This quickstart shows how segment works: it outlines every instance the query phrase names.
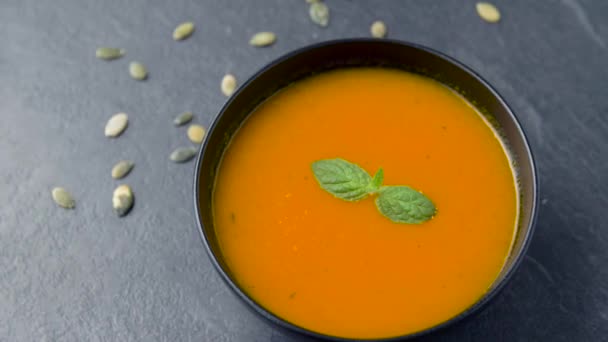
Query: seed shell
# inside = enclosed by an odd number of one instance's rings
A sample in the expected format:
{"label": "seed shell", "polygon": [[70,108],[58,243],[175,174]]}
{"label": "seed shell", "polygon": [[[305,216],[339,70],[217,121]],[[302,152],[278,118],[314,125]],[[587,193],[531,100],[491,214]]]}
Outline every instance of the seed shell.
{"label": "seed shell", "polygon": [[193,113],[191,112],[185,112],[181,114],[180,114],[174,118],[173,122],[175,126],[180,126],[185,124],[191,121],[193,117]]}
{"label": "seed shell", "polygon": [[177,163],[183,163],[188,161],[193,158],[196,153],[197,150],[193,147],[182,147],[175,149],[170,155],[170,160]]}
{"label": "seed shell", "polygon": [[129,213],[132,207],[134,202],[134,198],[133,193],[131,189],[128,185],[120,185],[114,190],[112,200],[113,209],[116,214],[120,217],[124,216]]}
{"label": "seed shell", "polygon": [[194,143],[200,144],[203,140],[206,132],[204,127],[201,125],[193,124],[188,128],[187,133],[188,138]]}
{"label": "seed shell", "polygon": [[142,64],[138,62],[131,62],[129,65],[129,73],[132,78],[136,80],[145,80],[147,77],[148,73],[146,67]]}
{"label": "seed shell", "polygon": [[173,32],[173,39],[177,41],[186,39],[187,38],[194,32],[195,27],[193,22],[184,22],[177,26]]}
{"label": "seed shell", "polygon": [[106,60],[110,60],[117,59],[125,55],[125,50],[121,48],[103,47],[101,47],[96,49],[96,58]]}
{"label": "seed shell", "polygon": [[385,37],[387,33],[387,29],[385,24],[381,21],[376,21],[371,25],[370,30],[372,37],[379,38],[383,38]]}
{"label": "seed shell", "polygon": [[226,74],[223,78],[221,82],[221,90],[224,95],[229,97],[233,94],[236,89],[237,83],[236,77],[231,74]]}
{"label": "seed shell", "polygon": [[329,22],[330,14],[328,6],[324,3],[319,1],[320,2],[315,2],[311,3],[309,10],[309,14],[312,21],[320,26],[325,27],[327,26]]}
{"label": "seed shell", "polygon": [[73,209],[75,206],[75,201],[72,195],[65,189],[61,187],[54,187],[52,190],[52,197],[56,204],[63,208],[69,209]]}
{"label": "seed shell", "polygon": [[250,40],[249,44],[253,46],[259,47],[263,47],[271,45],[276,41],[276,35],[272,32],[259,32],[252,36]]}
{"label": "seed shell", "polygon": [[127,160],[122,160],[115,164],[113,168],[112,167],[111,175],[113,179],[121,179],[128,175],[134,166],[134,162]]}
{"label": "seed shell", "polygon": [[478,14],[481,18],[487,22],[492,23],[496,23],[500,21],[501,15],[499,11],[493,4],[485,2],[478,2],[476,5],[476,9]]}
{"label": "seed shell", "polygon": [[105,127],[105,136],[110,137],[116,137],[122,134],[126,128],[128,124],[128,117],[126,113],[117,113],[110,118],[107,123]]}

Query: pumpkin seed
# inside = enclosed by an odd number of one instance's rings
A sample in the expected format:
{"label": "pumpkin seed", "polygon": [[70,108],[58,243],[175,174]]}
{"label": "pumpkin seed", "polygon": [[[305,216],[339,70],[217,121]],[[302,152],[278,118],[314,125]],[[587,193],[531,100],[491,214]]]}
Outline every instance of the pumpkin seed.
{"label": "pumpkin seed", "polygon": [[116,59],[121,57],[125,54],[125,50],[121,48],[101,47],[96,49],[96,57],[99,59],[107,60],[111,60]]}
{"label": "pumpkin seed", "polygon": [[175,149],[170,155],[170,160],[175,162],[178,163],[183,163],[188,161],[193,158],[196,153],[196,149],[193,147],[182,147]]}
{"label": "pumpkin seed", "polygon": [[177,41],[185,39],[189,37],[193,32],[195,27],[194,26],[193,22],[186,22],[182,23],[176,27],[173,33],[173,39]]}
{"label": "pumpkin seed", "polygon": [[133,193],[131,189],[128,185],[120,185],[114,190],[112,200],[113,209],[116,214],[120,217],[124,216],[129,213],[132,207],[134,202],[134,198]]}
{"label": "pumpkin seed", "polygon": [[65,189],[61,187],[54,187],[52,190],[52,197],[56,204],[63,208],[69,209],[73,209],[75,206],[75,201],[72,195]]}
{"label": "pumpkin seed", "polygon": [[116,137],[122,134],[122,133],[126,128],[128,124],[128,118],[127,114],[123,113],[117,113],[110,118],[107,123],[105,127],[105,136],[110,137]]}
{"label": "pumpkin seed", "polygon": [[319,1],[320,2],[315,2],[311,3],[309,10],[309,14],[312,21],[320,26],[325,27],[328,25],[330,15],[328,6],[324,3]]}
{"label": "pumpkin seed", "polygon": [[501,16],[499,11],[493,4],[485,2],[478,2],[476,5],[476,9],[478,14],[481,18],[487,22],[492,23],[496,23],[500,20]]}
{"label": "pumpkin seed", "polygon": [[253,46],[260,47],[268,46],[273,44],[276,40],[276,35],[272,32],[258,32],[251,38],[249,44]]}
{"label": "pumpkin seed", "polygon": [[381,21],[376,21],[371,25],[370,30],[372,37],[379,38],[383,38],[385,37],[387,33],[387,29],[385,24]]}
{"label": "pumpkin seed", "polygon": [[115,164],[111,171],[111,176],[115,179],[119,179],[123,178],[130,173],[130,172],[134,166],[134,162],[126,160],[122,160]]}
{"label": "pumpkin seed", "polygon": [[229,97],[233,94],[236,89],[237,83],[237,81],[235,77],[231,74],[226,74],[223,78],[221,84],[221,90],[224,95]]}
{"label": "pumpkin seed", "polygon": [[193,117],[193,113],[191,112],[184,112],[176,117],[173,121],[174,125],[176,126],[180,126],[187,123],[191,121]]}
{"label": "pumpkin seed", "polygon": [[129,72],[132,78],[136,80],[145,80],[147,77],[147,71],[146,67],[142,64],[138,62],[131,62],[129,65]]}
{"label": "pumpkin seed", "polygon": [[198,144],[202,143],[204,137],[206,132],[204,127],[200,125],[194,124],[188,128],[187,133],[188,138],[193,142]]}

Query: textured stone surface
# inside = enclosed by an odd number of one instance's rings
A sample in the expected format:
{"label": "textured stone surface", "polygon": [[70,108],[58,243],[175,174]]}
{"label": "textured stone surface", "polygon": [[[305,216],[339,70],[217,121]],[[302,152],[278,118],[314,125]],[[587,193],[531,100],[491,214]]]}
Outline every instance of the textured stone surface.
{"label": "textured stone surface", "polygon": [[[196,122],[208,126],[226,99],[219,90],[222,75],[233,72],[241,82],[266,63],[288,51],[307,44],[334,38],[368,36],[370,23],[378,19],[386,22],[390,37],[416,42],[444,51],[474,68],[499,90],[520,117],[536,154],[540,173],[542,204],[536,233],[527,257],[511,283],[483,313],[423,341],[601,341],[608,336],[608,105],[608,2],[603,0],[497,0],[503,20],[495,26],[478,19],[473,1],[326,0],[332,11],[331,23],[326,30],[310,23],[304,0],[211,1],[111,0],[4,0],[0,1],[0,271],[0,341],[308,341],[272,329],[246,309],[229,291],[212,268],[195,229],[192,200],[193,162],[183,165],[171,163],[167,156],[175,147],[188,143],[184,127],[175,128],[171,120],[181,112],[193,110]],[[112,164],[121,159],[133,160],[138,167],[125,179],[138,197],[132,212],[121,220],[112,213],[111,196],[117,184],[108,174]],[[119,139],[105,139],[103,129],[108,117],[121,110],[129,114],[129,128]],[[58,184],[71,190],[77,201],[76,210],[62,210],[53,203],[49,190]],[[252,33],[265,30],[278,33],[277,43],[260,50],[247,45]],[[127,48],[126,57],[109,63],[95,59],[95,47],[114,46]],[[137,83],[128,76],[128,62],[138,59],[149,69],[149,80]],[[171,34],[176,25],[191,19],[197,30],[187,41],[174,42]]]}

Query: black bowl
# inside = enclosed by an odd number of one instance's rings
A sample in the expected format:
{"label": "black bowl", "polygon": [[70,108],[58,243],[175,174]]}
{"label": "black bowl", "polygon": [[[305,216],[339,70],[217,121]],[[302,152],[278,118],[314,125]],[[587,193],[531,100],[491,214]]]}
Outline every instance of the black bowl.
{"label": "black bowl", "polygon": [[502,136],[514,161],[520,193],[520,217],[515,243],[503,269],[489,290],[474,304],[453,318],[425,330],[393,338],[378,339],[377,341],[393,341],[416,337],[434,331],[471,316],[487,303],[501,290],[511,277],[522,259],[532,236],[537,211],[538,185],[533,156],[525,135],[516,117],[506,103],[492,87],[478,75],[458,61],[441,53],[419,45],[397,41],[373,39],[348,39],[321,43],[300,49],[276,60],[258,72],[242,85],[222,109],[210,128],[197,160],[194,187],[194,196],[197,219],[203,242],[216,269],[232,290],[253,310],[279,327],[317,338],[336,341],[350,341],[354,340],[321,334],[298,326],[277,316],[252,299],[240,288],[223,259],[214,230],[211,206],[215,175],[222,154],[232,135],[257,105],[281,88],[307,76],[335,68],[365,66],[377,66],[399,68],[435,79],[457,91],[487,116]]}

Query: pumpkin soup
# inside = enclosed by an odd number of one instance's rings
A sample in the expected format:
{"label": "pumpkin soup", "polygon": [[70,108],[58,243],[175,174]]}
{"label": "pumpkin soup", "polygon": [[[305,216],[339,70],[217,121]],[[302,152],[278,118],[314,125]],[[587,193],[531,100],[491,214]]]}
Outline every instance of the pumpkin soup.
{"label": "pumpkin soup", "polygon": [[[470,306],[488,290],[502,268],[514,238],[518,213],[518,197],[514,174],[507,154],[496,133],[478,111],[451,89],[429,78],[394,69],[378,68],[350,68],[321,73],[290,85],[258,106],[234,136],[225,151],[217,172],[213,202],[214,225],[221,250],[230,271],[248,295],[272,313],[298,326],[327,335],[355,338],[380,338],[402,335],[422,330],[450,319]],[[337,198],[320,186],[311,167],[316,161],[338,159],[352,163],[371,174],[383,168],[383,184],[407,186],[432,200],[434,216],[409,224],[389,219],[375,200],[379,194],[370,193],[368,199],[350,201]]]}

